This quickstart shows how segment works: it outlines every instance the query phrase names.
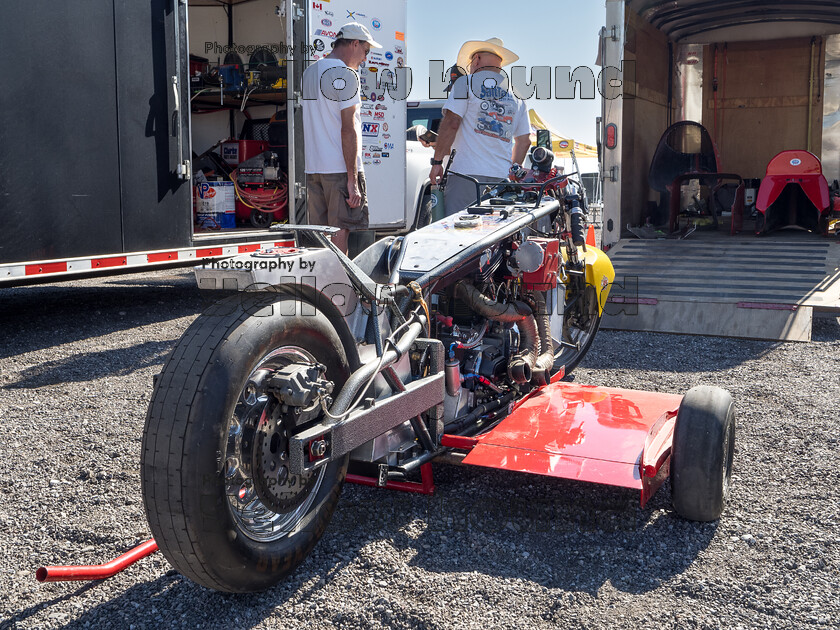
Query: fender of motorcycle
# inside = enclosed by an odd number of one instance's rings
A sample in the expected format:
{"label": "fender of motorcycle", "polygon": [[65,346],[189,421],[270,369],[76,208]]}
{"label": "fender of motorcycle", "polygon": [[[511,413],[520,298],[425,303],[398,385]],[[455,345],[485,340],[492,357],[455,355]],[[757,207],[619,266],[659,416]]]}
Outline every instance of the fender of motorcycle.
{"label": "fender of motorcycle", "polygon": [[351,371],[361,365],[355,338],[361,334],[353,334],[356,329],[364,330],[366,315],[343,267],[330,251],[323,248],[276,247],[238,256],[194,268],[199,289],[212,290],[267,291],[287,294],[300,299],[295,312],[305,316],[309,305],[314,305],[329,319],[342,341]]}
{"label": "fender of motorcycle", "polygon": [[[594,288],[598,299],[598,309],[599,315],[603,314],[603,310],[607,300],[610,289],[615,278],[615,271],[609,257],[601,250],[593,246],[587,246],[585,251],[579,246],[578,255],[585,265],[585,276],[586,284]],[[561,247],[564,260],[567,260],[565,249]]]}
{"label": "fender of motorcycle", "polygon": [[280,285],[306,285],[329,297],[345,317],[353,313],[358,306],[358,299],[344,268],[330,250],[323,248],[289,247],[273,247],[213,262],[194,269],[199,289],[220,290],[257,291]]}
{"label": "fender of motorcycle", "polygon": [[[676,416],[682,396],[678,395],[583,385],[570,382],[554,382],[534,393],[495,427],[486,433],[471,439],[471,449],[462,462],[467,464],[636,489],[641,491],[641,505],[645,504],[666,478],[670,468],[670,454]],[[444,436],[444,445],[450,436]]]}

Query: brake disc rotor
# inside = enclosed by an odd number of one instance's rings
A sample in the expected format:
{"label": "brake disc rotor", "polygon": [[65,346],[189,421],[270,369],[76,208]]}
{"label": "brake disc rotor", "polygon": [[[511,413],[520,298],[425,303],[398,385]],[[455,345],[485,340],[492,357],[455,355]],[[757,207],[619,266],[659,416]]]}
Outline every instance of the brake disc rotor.
{"label": "brake disc rotor", "polygon": [[255,488],[258,495],[265,505],[274,511],[280,513],[294,510],[304,502],[317,481],[317,475],[313,473],[294,474],[289,471],[288,440],[290,434],[291,421],[284,418],[276,401],[267,403],[256,426],[251,453],[251,463]]}

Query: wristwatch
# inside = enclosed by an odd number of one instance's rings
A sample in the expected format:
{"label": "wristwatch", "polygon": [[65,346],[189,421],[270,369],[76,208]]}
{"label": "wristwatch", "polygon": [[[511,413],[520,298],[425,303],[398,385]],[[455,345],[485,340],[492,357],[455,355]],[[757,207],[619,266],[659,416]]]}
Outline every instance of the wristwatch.
{"label": "wristwatch", "polygon": [[437,160],[433,157],[431,158],[430,159],[430,165],[433,166],[437,165],[441,165],[443,164],[443,160]]}

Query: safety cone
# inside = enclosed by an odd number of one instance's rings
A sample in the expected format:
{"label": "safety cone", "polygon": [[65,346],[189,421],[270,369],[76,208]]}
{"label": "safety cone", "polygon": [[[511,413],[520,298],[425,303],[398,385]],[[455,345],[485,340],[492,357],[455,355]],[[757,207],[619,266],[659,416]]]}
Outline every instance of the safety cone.
{"label": "safety cone", "polygon": [[594,226],[589,224],[586,239],[586,245],[589,246],[596,247],[596,243]]}

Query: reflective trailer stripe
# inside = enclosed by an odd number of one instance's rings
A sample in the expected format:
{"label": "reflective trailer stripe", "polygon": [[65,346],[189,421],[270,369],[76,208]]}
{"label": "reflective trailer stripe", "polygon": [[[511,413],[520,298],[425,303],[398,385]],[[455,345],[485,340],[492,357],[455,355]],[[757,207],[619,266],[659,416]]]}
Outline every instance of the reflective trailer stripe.
{"label": "reflective trailer stripe", "polygon": [[92,264],[92,260],[88,259],[78,259],[67,261],[67,272],[84,271],[88,271],[93,268]]}
{"label": "reflective trailer stripe", "polygon": [[34,275],[67,272],[67,262],[54,262],[52,263],[47,263],[27,265],[25,267],[25,275]]}
{"label": "reflective trailer stripe", "polygon": [[116,256],[118,257],[101,258],[93,259],[91,262],[91,269],[102,268],[107,268],[127,265],[127,260],[125,256]]}
{"label": "reflective trailer stripe", "polygon": [[173,251],[171,252],[164,252],[152,253],[147,255],[147,262],[150,263],[162,262],[171,261],[176,261],[180,258],[177,251]]}
{"label": "reflective trailer stripe", "polygon": [[274,247],[288,247],[296,245],[293,238],[281,241],[250,243],[154,252],[140,252],[92,258],[74,258],[63,260],[53,260],[0,264],[0,286],[5,279],[10,281],[31,276],[52,276],[59,277],[64,274],[95,271],[121,267],[138,271],[142,271],[145,267],[153,267],[168,263],[183,263],[186,268],[192,262],[201,259],[231,257],[244,253],[251,253],[262,249]]}

